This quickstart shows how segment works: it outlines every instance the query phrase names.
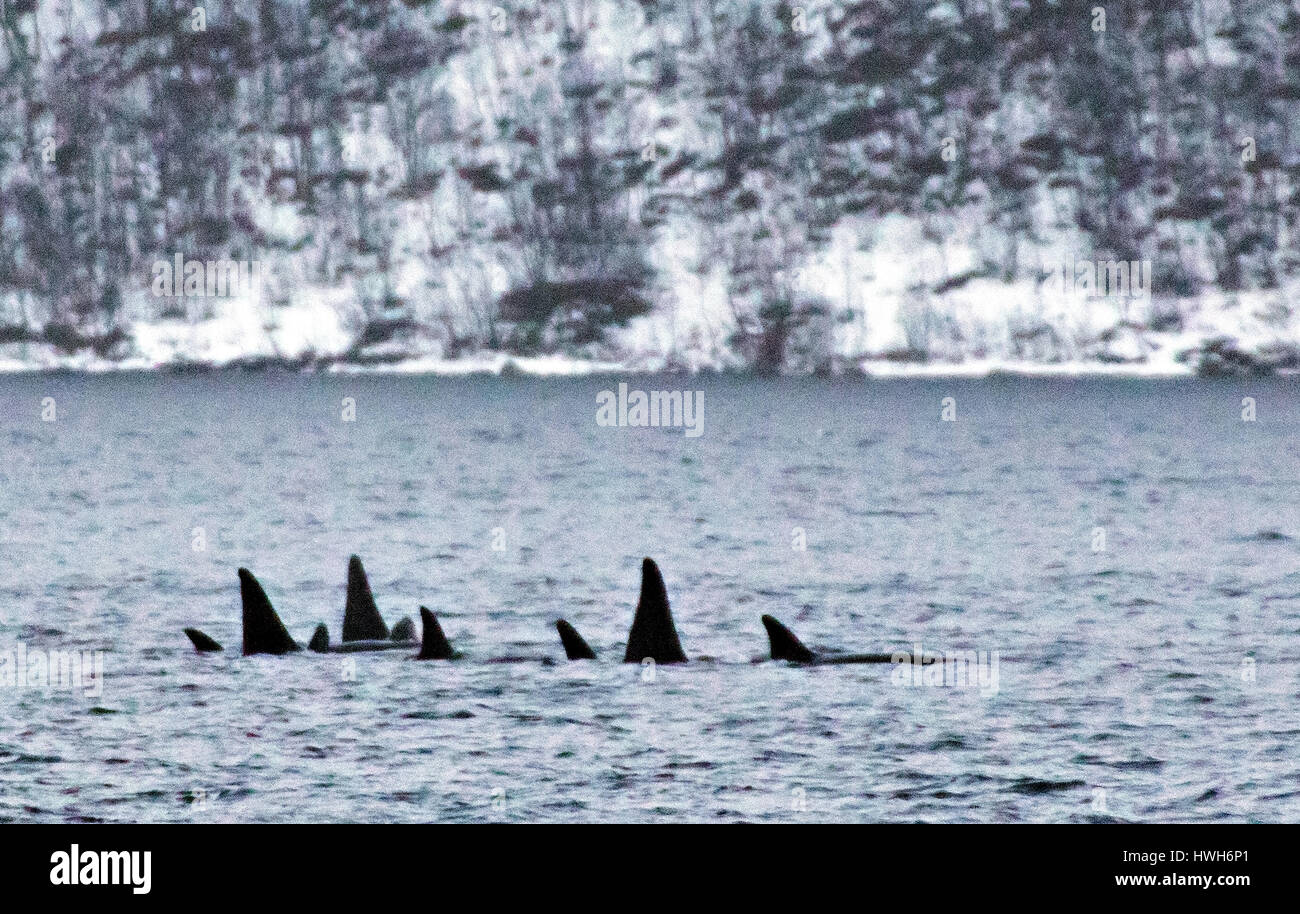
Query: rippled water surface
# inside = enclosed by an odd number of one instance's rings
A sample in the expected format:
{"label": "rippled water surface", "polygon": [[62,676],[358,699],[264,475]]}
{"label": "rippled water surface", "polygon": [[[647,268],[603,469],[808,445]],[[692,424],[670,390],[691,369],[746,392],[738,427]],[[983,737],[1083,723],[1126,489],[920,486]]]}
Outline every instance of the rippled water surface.
{"label": "rippled water surface", "polygon": [[[1143,821],[1300,819],[1300,406],[1289,383],[1101,380],[861,381],[640,378],[632,386],[704,391],[704,434],[597,426],[595,394],[618,379],[424,378],[213,374],[194,376],[14,376],[0,379],[0,650],[104,650],[103,693],[0,686],[0,820],[220,821],[557,820]],[[389,624],[427,604],[465,657],[454,663],[411,663],[401,655],[254,657],[194,654],[180,629],[193,624],[234,649],[240,642],[237,566],[253,568],[300,642],[320,620],[340,632],[346,559],[357,552]],[[766,661],[761,613],[777,615],[812,645],[862,650],[998,651],[997,691],[898,683],[890,666],[799,667]],[[619,659],[646,554],[660,561],[690,664],[645,673]],[[566,663],[552,623],[570,619],[603,660]],[[957,422],[939,421],[942,398],[955,397]],[[1257,422],[1241,421],[1245,396],[1256,398]],[[340,421],[345,397],[356,399],[356,422]],[[56,422],[40,421],[45,397],[55,399]]]}

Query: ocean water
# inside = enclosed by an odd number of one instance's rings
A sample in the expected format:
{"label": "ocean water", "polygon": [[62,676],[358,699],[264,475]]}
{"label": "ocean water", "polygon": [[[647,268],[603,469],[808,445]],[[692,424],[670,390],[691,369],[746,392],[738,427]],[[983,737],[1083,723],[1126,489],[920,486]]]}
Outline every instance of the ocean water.
{"label": "ocean water", "polygon": [[[701,378],[448,378],[215,373],[198,375],[0,376],[0,652],[102,651],[103,678],[76,689],[11,680],[0,686],[0,821],[1298,821],[1300,810],[1300,405],[1292,382],[1098,379],[860,380]],[[388,622],[430,606],[464,659],[416,664],[399,654],[241,658],[237,566],[255,571],[293,635],[305,643],[317,621],[340,631],[346,559],[358,553]],[[985,686],[920,684],[889,665],[804,667],[767,661],[761,613],[777,615],[810,645],[861,651],[985,651]],[[662,567],[689,664],[650,670],[619,663],[646,555]],[[635,388],[703,391],[703,432],[598,426],[595,396],[622,380]],[[601,655],[599,662],[566,662],[552,623],[567,617]],[[180,629],[194,625],[234,650],[198,656]],[[1257,421],[1242,421],[1243,397],[1254,398]],[[954,398],[955,421],[941,421],[944,397]],[[342,421],[345,397],[355,401],[355,421]]]}

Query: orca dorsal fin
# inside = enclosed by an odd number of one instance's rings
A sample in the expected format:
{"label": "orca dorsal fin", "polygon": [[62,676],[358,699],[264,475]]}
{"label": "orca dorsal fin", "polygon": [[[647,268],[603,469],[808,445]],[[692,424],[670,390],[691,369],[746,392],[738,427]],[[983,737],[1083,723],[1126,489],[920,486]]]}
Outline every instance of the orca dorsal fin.
{"label": "orca dorsal fin", "polygon": [[415,642],[417,639],[414,623],[410,617],[403,617],[391,629],[390,637],[393,642]]}
{"label": "orca dorsal fin", "polygon": [[555,623],[566,652],[567,659],[571,660],[596,659],[596,655],[575,628],[563,618]]}
{"label": "orca dorsal fin", "polygon": [[352,555],[349,560],[348,568],[347,591],[342,636],[344,642],[360,640],[384,640],[389,638],[389,631],[378,610],[363,566],[358,556]]}
{"label": "orca dorsal fin", "polygon": [[814,654],[786,627],[771,615],[763,615],[762,620],[769,638],[771,659],[808,663],[815,659]]}
{"label": "orca dorsal fin", "polygon": [[308,644],[308,649],[313,652],[321,653],[325,653],[329,651],[329,635],[327,627],[324,623],[320,623],[316,628]]}
{"label": "orca dorsal fin", "polygon": [[643,560],[641,589],[632,627],[629,634],[624,662],[638,663],[648,657],[661,664],[687,662],[673,622],[663,578],[655,562],[648,557]]}
{"label": "orca dorsal fin", "polygon": [[223,650],[222,645],[196,628],[185,628],[183,631],[191,641],[196,651],[201,652],[217,652]]}
{"label": "orca dorsal fin", "polygon": [[453,659],[455,655],[438,622],[435,615],[422,605],[419,609],[422,620],[423,634],[420,651],[416,658],[420,660],[442,660]]}
{"label": "orca dorsal fin", "polygon": [[243,618],[243,655],[264,654],[283,654],[301,650],[300,646],[294,641],[278,616],[261,585],[247,568],[239,568],[238,573],[240,581]]}

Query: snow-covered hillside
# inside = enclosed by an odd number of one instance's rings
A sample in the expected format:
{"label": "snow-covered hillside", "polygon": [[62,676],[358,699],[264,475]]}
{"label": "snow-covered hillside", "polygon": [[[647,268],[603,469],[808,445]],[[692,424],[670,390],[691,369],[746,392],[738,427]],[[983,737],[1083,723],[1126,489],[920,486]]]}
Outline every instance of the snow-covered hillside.
{"label": "snow-covered hillside", "polygon": [[[1219,0],[1114,5],[1098,20],[1093,3],[815,2],[800,5],[752,0],[515,0],[449,3],[277,0],[40,2],[6,4],[0,35],[0,370],[279,365],[324,370],[476,371],[715,370],[972,373],[991,370],[1243,373],[1300,369],[1299,268],[1294,237],[1300,194],[1294,99],[1300,97],[1300,15],[1282,0],[1235,6]],[[257,265],[255,284],[212,294],[214,264]],[[176,261],[176,284],[158,279]]]}

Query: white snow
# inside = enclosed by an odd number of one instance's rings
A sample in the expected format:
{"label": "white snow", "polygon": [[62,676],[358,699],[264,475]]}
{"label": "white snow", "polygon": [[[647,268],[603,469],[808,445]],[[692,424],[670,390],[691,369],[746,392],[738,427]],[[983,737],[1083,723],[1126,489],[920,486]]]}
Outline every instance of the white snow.
{"label": "white snow", "polygon": [[353,336],[344,325],[343,316],[346,312],[347,290],[306,287],[298,291],[288,306],[265,305],[256,295],[227,299],[214,299],[214,316],[193,322],[176,319],[137,322],[132,325],[132,334],[140,357],[148,366],[159,367],[173,364],[198,363],[219,366],[250,358],[277,358],[291,361],[306,356],[341,355],[351,344]]}

